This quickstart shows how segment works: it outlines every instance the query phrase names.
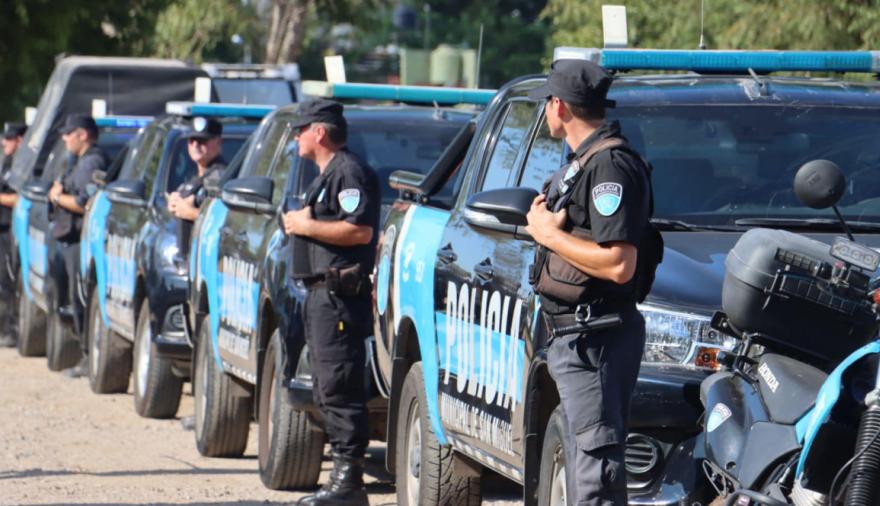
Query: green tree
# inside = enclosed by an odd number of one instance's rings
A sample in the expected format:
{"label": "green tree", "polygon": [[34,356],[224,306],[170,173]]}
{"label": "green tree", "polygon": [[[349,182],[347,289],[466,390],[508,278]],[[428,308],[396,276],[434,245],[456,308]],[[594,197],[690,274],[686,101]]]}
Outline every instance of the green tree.
{"label": "green tree", "polygon": [[241,59],[243,48],[232,41],[232,36],[237,34],[250,44],[262,40],[263,30],[255,8],[249,3],[225,0],[178,0],[170,5],[157,16],[154,44],[156,56],[181,59],[199,63],[206,61],[237,61]]}

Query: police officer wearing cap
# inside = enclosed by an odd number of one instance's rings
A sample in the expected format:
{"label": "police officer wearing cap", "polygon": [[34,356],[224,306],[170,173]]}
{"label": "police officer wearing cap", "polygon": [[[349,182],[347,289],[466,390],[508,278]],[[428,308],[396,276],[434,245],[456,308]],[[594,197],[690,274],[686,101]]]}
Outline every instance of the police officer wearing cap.
{"label": "police officer wearing cap", "polygon": [[[76,159],[60,179],[55,181],[48,194],[49,200],[53,207],[52,214],[51,232],[61,250],[64,259],[65,279],[55,280],[59,289],[59,303],[63,303],[58,311],[69,315],[73,319],[76,335],[82,335],[83,308],[76,292],[75,277],[78,269],[80,248],[79,244],[86,204],[89,198],[87,187],[95,171],[106,171],[109,161],[104,152],[96,145],[99,134],[99,130],[94,119],[86,115],[72,115],[67,117],[61,132],[63,141],[67,150]],[[80,377],[88,374],[87,347],[87,339],[81,339],[80,343],[82,358],[78,365],[63,372],[67,377]],[[61,287],[66,285],[66,291]],[[62,297],[66,295],[66,302]]]}
{"label": "police officer wearing cap", "polygon": [[377,178],[373,170],[346,148],[347,128],[342,105],[333,101],[320,99],[301,103],[296,122],[299,155],[316,163],[320,173],[307,189],[302,209],[283,214],[284,231],[293,237],[293,273],[309,290],[304,309],[304,325],[314,381],[314,393],[331,446],[334,467],[329,480],[317,493],[301,500],[298,504],[311,506],[368,505],[363,479],[363,461],[369,437],[365,377],[365,340],[371,331],[372,319],[368,272],[372,270],[380,207]]}
{"label": "police officer wearing cap", "polygon": [[7,122],[4,126],[2,142],[3,152],[2,167],[0,167],[0,299],[2,299],[2,312],[0,312],[0,347],[14,347],[17,341],[16,328],[16,313],[17,307],[15,303],[13,280],[7,267],[10,260],[12,244],[10,233],[12,217],[12,209],[18,201],[18,196],[8,182],[11,175],[12,164],[14,155],[21,143],[27,128],[24,124]]}
{"label": "police officer wearing cap", "polygon": [[[605,110],[615,104],[605,98],[613,78],[601,67],[586,60],[559,60],[553,63],[546,83],[528,94],[531,99],[545,100],[546,121],[552,137],[564,139],[572,151],[567,164],[545,183],[544,192],[535,199],[528,215],[528,231],[538,244],[532,276],[549,334],[547,358],[550,371],[556,383],[569,432],[565,440],[569,502],[581,506],[622,506],[627,504],[624,452],[630,399],[637,380],[645,339],[645,323],[635,304],[642,297],[638,264],[655,253],[645,254],[648,238],[654,239],[650,223],[652,200],[649,166],[628,146],[617,121],[605,121]],[[570,279],[580,279],[579,291],[559,286],[547,277],[548,269],[570,269]]]}
{"label": "police officer wearing cap", "polygon": [[187,222],[193,222],[197,218],[199,210],[206,197],[205,183],[211,180],[219,181],[226,167],[226,163],[222,156],[222,125],[218,120],[195,117],[192,121],[192,129],[188,136],[188,153],[191,159],[196,163],[197,173],[183,183],[173,192],[168,196],[167,206],[172,215]]}

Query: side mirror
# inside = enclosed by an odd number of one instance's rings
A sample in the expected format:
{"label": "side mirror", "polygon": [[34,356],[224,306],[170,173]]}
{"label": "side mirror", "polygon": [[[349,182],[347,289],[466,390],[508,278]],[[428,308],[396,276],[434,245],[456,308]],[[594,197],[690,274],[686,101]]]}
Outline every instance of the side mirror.
{"label": "side mirror", "polygon": [[841,169],[831,161],[825,160],[815,160],[806,163],[797,172],[794,179],[794,191],[800,201],[810,208],[817,209],[825,209],[835,206],[844,194],[846,183],[845,177]]}
{"label": "side mirror", "polygon": [[108,198],[111,202],[124,204],[136,207],[147,207],[146,196],[146,190],[144,182],[139,180],[123,180],[112,183],[106,187],[106,193]]}
{"label": "side mirror", "polygon": [[48,193],[54,182],[36,179],[27,181],[22,189],[23,195],[32,201],[43,202],[48,202]]}
{"label": "side mirror", "polygon": [[229,207],[262,214],[270,214],[275,212],[275,208],[272,204],[272,196],[274,188],[274,183],[269,177],[251,176],[229,180],[223,187],[221,195],[222,201]]}
{"label": "side mirror", "polygon": [[466,222],[473,226],[517,234],[526,234],[521,229],[527,225],[526,217],[538,192],[531,188],[505,188],[486,191],[474,194],[467,200],[464,217]]}
{"label": "side mirror", "polygon": [[403,195],[414,195],[421,192],[420,186],[424,180],[424,175],[419,173],[402,170],[396,170],[390,174],[388,181],[389,186],[393,189],[398,190]]}

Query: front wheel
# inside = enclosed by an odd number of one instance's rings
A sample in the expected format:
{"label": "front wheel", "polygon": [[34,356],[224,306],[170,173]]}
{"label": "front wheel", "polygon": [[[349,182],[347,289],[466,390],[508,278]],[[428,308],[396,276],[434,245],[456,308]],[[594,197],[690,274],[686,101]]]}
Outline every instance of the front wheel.
{"label": "front wheel", "polygon": [[142,303],[139,311],[136,325],[134,349],[134,400],[136,412],[143,417],[160,419],[173,417],[178,412],[184,381],[173,373],[171,361],[159,357],[153,344],[149,305],[146,299]]}
{"label": "front wheel", "polygon": [[57,310],[52,312],[48,317],[46,338],[47,342],[47,364],[49,369],[53,371],[60,371],[75,366],[81,358],[81,351],[78,342],[72,336],[72,330],[63,321]]}
{"label": "front wheel", "polygon": [[[259,399],[259,459],[260,477],[266,487],[275,490],[310,488],[317,484],[321,467],[325,436],[324,432],[312,422],[306,412],[295,410],[284,396],[286,388],[283,383],[285,356],[279,330],[275,330],[270,341],[262,369]],[[294,360],[291,356],[286,360]]]}
{"label": "front wheel", "polygon": [[566,465],[566,459],[564,450],[565,426],[565,419],[560,405],[551,414],[544,436],[540,464],[538,495],[538,506],[566,506],[567,502]]}
{"label": "front wheel", "polygon": [[397,415],[396,482],[398,504],[412,506],[441,506],[454,505],[465,506],[481,504],[481,481],[479,476],[465,476],[457,473],[453,461],[455,456],[451,447],[440,444],[433,432],[427,412],[427,402],[421,363],[417,362],[410,369],[402,386],[400,408]]}
{"label": "front wheel", "polygon": [[24,275],[20,273],[17,291],[19,302],[18,341],[17,345],[18,353],[22,356],[31,357],[42,356],[46,354],[47,339],[46,334],[46,316],[33,301],[25,293],[22,279]]}
{"label": "front wheel", "polygon": [[251,414],[251,397],[240,394],[235,395],[233,381],[220,367],[216,360],[209,328],[209,322],[205,321],[201,325],[197,348],[193,389],[195,400],[195,434],[197,447],[201,455],[211,457],[238,457],[243,454],[247,444]]}
{"label": "front wheel", "polygon": [[97,289],[93,287],[89,301],[88,321],[86,325],[86,337],[89,341],[89,379],[91,390],[95,393],[102,394],[127,392],[131,370],[131,353],[129,344],[106,326],[100,310]]}

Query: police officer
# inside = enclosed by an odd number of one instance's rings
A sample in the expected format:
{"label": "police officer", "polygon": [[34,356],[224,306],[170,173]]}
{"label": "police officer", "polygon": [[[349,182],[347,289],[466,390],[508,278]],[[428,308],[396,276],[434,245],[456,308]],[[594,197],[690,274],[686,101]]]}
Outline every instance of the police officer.
{"label": "police officer", "polygon": [[0,167],[0,297],[3,305],[0,314],[0,347],[15,347],[17,340],[16,330],[17,308],[15,302],[13,280],[10,275],[8,267],[10,260],[12,244],[10,233],[12,214],[12,209],[17,202],[18,196],[8,182],[11,175],[12,164],[14,155],[21,143],[27,128],[23,123],[5,123],[2,137],[3,156],[2,167]]}
{"label": "police officer", "polygon": [[[571,504],[582,506],[622,506],[627,504],[624,452],[629,403],[637,378],[645,340],[645,322],[636,307],[639,286],[635,275],[643,241],[650,234],[651,196],[649,168],[625,142],[618,123],[605,121],[605,110],[615,104],[605,98],[613,78],[601,67],[586,60],[559,60],[554,63],[545,84],[529,93],[529,98],[545,100],[546,121],[552,137],[564,139],[572,151],[568,162],[545,184],[545,192],[535,199],[528,215],[528,230],[539,246],[536,259],[555,255],[586,278],[584,292],[577,300],[538,291],[550,338],[547,356],[550,372],[556,383],[569,432],[566,439],[568,497]],[[610,318],[611,324],[601,330],[587,330],[590,324]]]}
{"label": "police officer", "polygon": [[[55,281],[62,285],[66,284],[66,293],[60,285],[59,302],[65,302],[58,311],[69,314],[73,319],[76,335],[82,335],[83,308],[76,291],[75,278],[79,263],[79,244],[86,204],[89,198],[87,187],[95,171],[106,171],[109,162],[107,156],[97,145],[99,130],[94,119],[86,115],[72,115],[67,117],[61,132],[63,141],[67,150],[75,160],[60,179],[55,181],[48,194],[49,199],[54,208],[52,215],[51,231],[64,259],[65,279]],[[78,365],[63,372],[67,377],[80,377],[88,374],[88,363],[87,359],[88,347],[87,339],[83,338],[80,342],[82,358]],[[66,295],[66,302],[62,297]]]}
{"label": "police officer", "polygon": [[302,103],[296,122],[299,155],[316,163],[321,172],[307,189],[303,208],[283,214],[283,225],[286,233],[293,236],[293,270],[309,290],[304,309],[304,326],[314,380],[314,393],[332,449],[334,467],[329,480],[317,493],[301,500],[298,504],[311,506],[368,505],[363,482],[363,461],[368,441],[365,374],[365,339],[371,331],[370,291],[368,273],[372,270],[376,235],[379,217],[379,195],[377,178],[373,170],[346,149],[347,127],[342,104],[321,99]]}
{"label": "police officer", "polygon": [[188,153],[191,159],[196,163],[197,173],[183,183],[173,192],[168,196],[168,208],[172,215],[187,222],[194,222],[198,214],[199,208],[205,200],[206,194],[204,187],[205,182],[212,179],[218,181],[226,167],[226,163],[222,156],[222,125],[218,120],[195,117],[192,121],[192,129],[188,136]]}

